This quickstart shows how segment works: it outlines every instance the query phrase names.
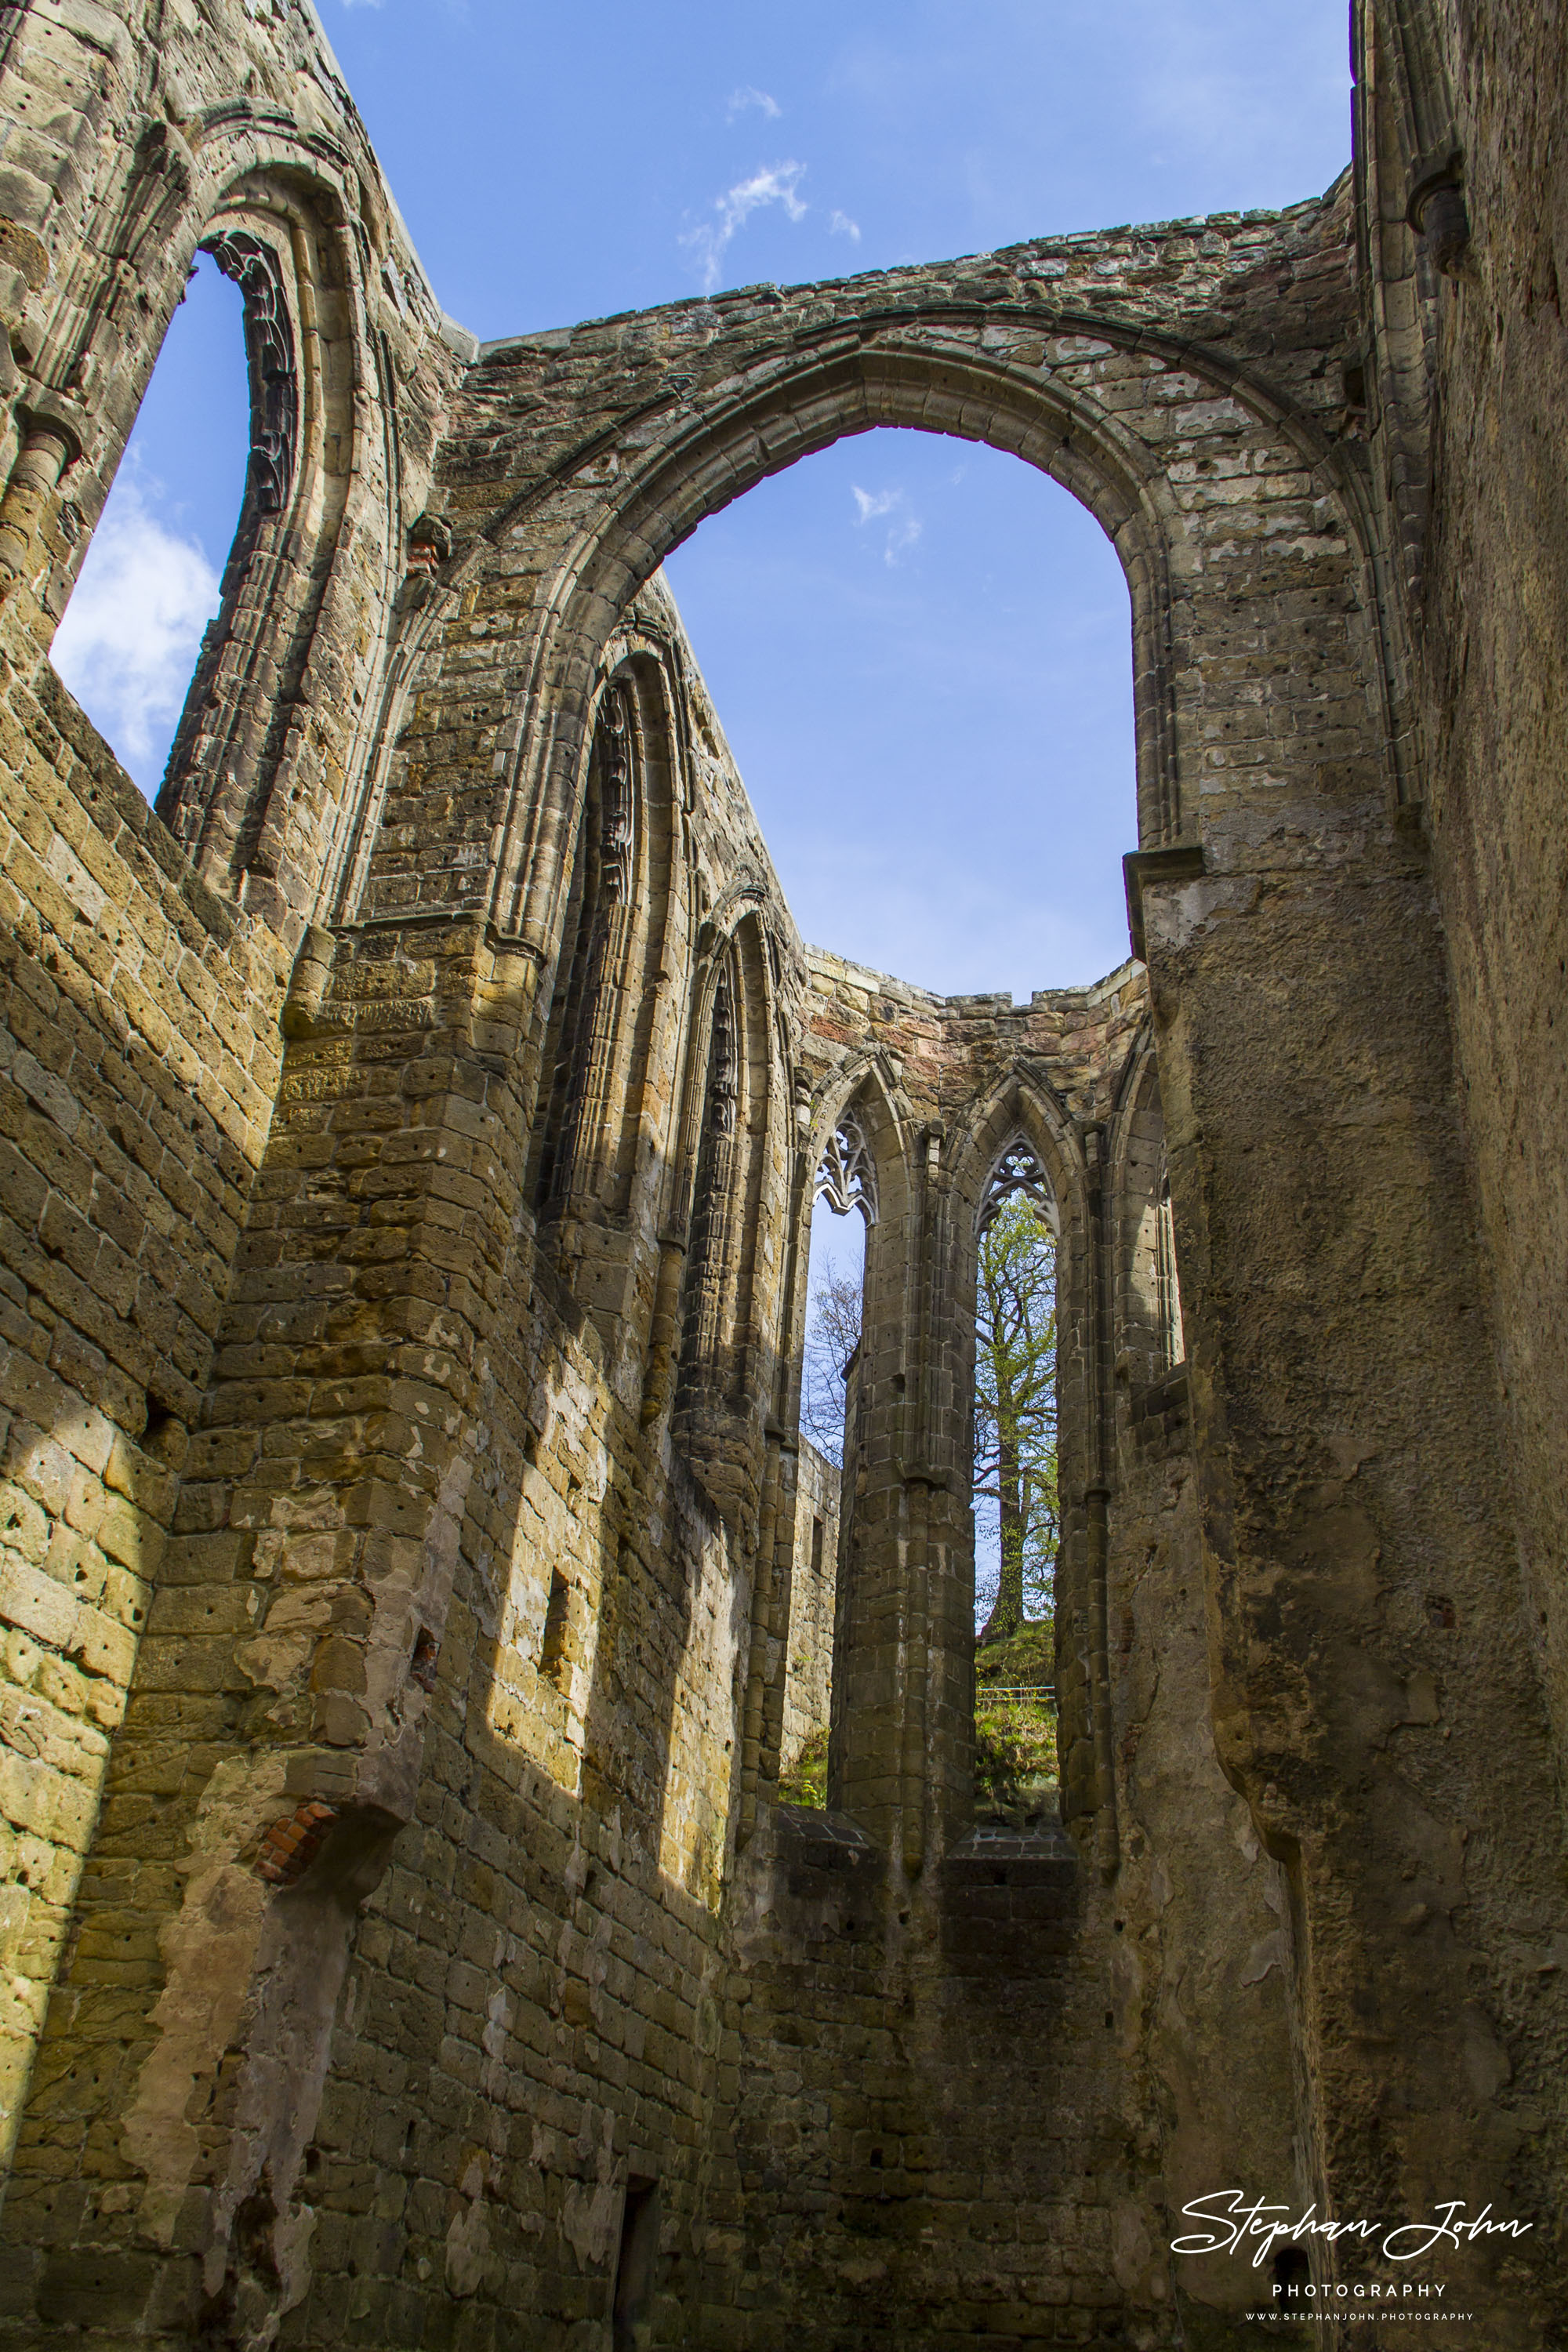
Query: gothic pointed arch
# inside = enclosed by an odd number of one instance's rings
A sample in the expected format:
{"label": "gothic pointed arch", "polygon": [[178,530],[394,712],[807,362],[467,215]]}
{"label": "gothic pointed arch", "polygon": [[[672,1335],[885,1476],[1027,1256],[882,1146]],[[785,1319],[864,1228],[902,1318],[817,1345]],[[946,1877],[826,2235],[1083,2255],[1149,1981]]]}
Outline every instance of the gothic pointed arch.
{"label": "gothic pointed arch", "polygon": [[1083,1150],[1080,1129],[1051,1085],[1024,1064],[1005,1070],[979,1099],[966,1108],[951,1151],[954,1190],[968,1202],[976,1232],[993,1179],[1011,1180],[1005,1165],[1013,1152],[1019,1152],[1018,1173],[1025,1174],[1032,1160],[1047,1203],[1062,1234],[1081,1220]]}
{"label": "gothic pointed arch", "polygon": [[673,1432],[716,1506],[748,1542],[754,1537],[762,1463],[757,1406],[771,1391],[774,1358],[760,1267],[779,1255],[784,1222],[771,1198],[766,1174],[780,1144],[782,1085],[773,1045],[773,981],[765,923],[750,904],[731,929],[713,943],[702,982],[689,1097],[676,1214],[685,1234]]}
{"label": "gothic pointed arch", "polygon": [[[241,290],[249,388],[250,450],[243,503],[223,570],[220,609],[204,636],[158,797],[157,814],[205,882],[278,923],[313,919],[330,900],[381,709],[391,599],[403,568],[401,505],[427,469],[428,424],[404,431],[397,449],[366,431],[378,404],[395,408],[381,320],[388,301],[353,223],[356,205],[374,209],[369,181],[279,125],[258,136],[243,108],[188,130],[155,121],[118,157],[111,184],[100,192],[104,229],[42,306],[24,436],[55,451],[48,497],[17,558],[50,634],[70,594],[196,252],[205,249]],[[402,268],[397,297],[417,337],[440,318],[416,275]]]}
{"label": "gothic pointed arch", "polygon": [[1117,1848],[1109,1661],[1107,1564],[1113,1437],[1110,1422],[1106,1134],[1100,1122],[1075,1120],[1049,1085],[1023,1064],[1005,1073],[969,1111],[954,1155],[952,1183],[966,1210],[963,1232],[970,1237],[953,1276],[953,1315],[966,1396],[973,1400],[976,1265],[979,1236],[992,1192],[1039,1192],[1053,1209],[1057,1238],[1057,1421],[1059,1540],[1055,1584],[1056,1675],[1062,1816],[1108,1865]]}

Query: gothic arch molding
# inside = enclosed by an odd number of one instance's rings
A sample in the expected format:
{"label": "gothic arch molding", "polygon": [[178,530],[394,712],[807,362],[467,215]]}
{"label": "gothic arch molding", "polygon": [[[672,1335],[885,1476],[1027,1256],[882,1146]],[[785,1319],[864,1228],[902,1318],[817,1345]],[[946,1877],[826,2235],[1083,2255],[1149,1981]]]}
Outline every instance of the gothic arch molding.
{"label": "gothic arch molding", "polygon": [[[1008,451],[1046,471],[1094,513],[1119,549],[1132,603],[1141,842],[1145,848],[1192,835],[1197,821],[1184,767],[1178,682],[1190,659],[1191,595],[1203,566],[1188,520],[1158,455],[1087,389],[978,353],[952,315],[934,312],[837,331],[832,349],[772,358],[718,387],[694,420],[655,440],[651,426],[623,434],[613,460],[584,444],[550,481],[511,501],[449,570],[447,599],[486,562],[492,542],[527,513],[529,536],[563,548],[536,612],[523,704],[546,720],[525,730],[497,818],[501,844],[491,909],[501,932],[531,941],[540,930],[542,879],[531,854],[538,810],[552,797],[554,761],[570,759],[598,647],[658,562],[702,520],[770,474],[842,436],[886,425],[948,432]],[[1058,336],[1077,327],[1125,365],[1194,382],[1193,395],[1232,402],[1241,430],[1290,448],[1289,465],[1305,467],[1347,546],[1371,629],[1360,652],[1367,692],[1389,699],[1381,569],[1373,562],[1364,495],[1315,422],[1253,374],[1182,338],[1098,320],[1079,321],[1026,315],[1033,329]],[[614,475],[610,488],[584,487],[584,473]],[[639,453],[624,476],[616,469],[634,440]]]}
{"label": "gothic arch molding", "polygon": [[1165,478],[1145,449],[1098,404],[943,342],[935,321],[931,349],[875,347],[809,359],[782,377],[773,370],[749,396],[740,392],[655,456],[573,535],[542,609],[531,667],[531,702],[551,723],[530,730],[513,777],[493,908],[500,930],[531,940],[542,923],[542,882],[530,854],[535,811],[552,798],[551,764],[571,757],[599,646],[646,578],[698,523],[772,473],[839,438],[884,425],[947,432],[1009,451],[1050,475],[1093,511],[1119,550],[1132,601],[1141,837],[1146,845],[1176,836],[1184,823],[1175,701],[1184,579],[1194,565],[1184,520]]}
{"label": "gothic arch molding", "polygon": [[[369,285],[375,248],[357,213],[369,201],[345,157],[335,166],[300,137],[231,119],[152,126],[119,167],[117,186],[102,195],[108,222],[53,290],[30,372],[34,402],[71,423],[72,450],[59,493],[86,521],[54,572],[37,582],[43,649],[69,595],[197,250],[210,249],[245,293],[252,392],[252,455],[246,500],[226,563],[222,607],[199,659],[157,809],[210,885],[255,901],[273,919],[310,918],[327,898],[323,877],[337,867],[359,772],[369,751],[400,550],[397,436],[368,448],[365,418],[385,407],[393,382]],[[352,603],[377,616],[349,687],[327,701],[307,683],[323,634]]]}
{"label": "gothic arch molding", "polygon": [[829,1140],[848,1111],[863,1108],[862,1131],[875,1168],[878,1198],[876,1220],[868,1222],[866,1255],[867,1292],[870,1295],[874,1259],[889,1261],[886,1280],[903,1248],[903,1227],[909,1213],[910,1139],[906,1108],[901,1109],[878,1052],[868,1049],[852,1056],[817,1092],[816,1105],[795,1153],[795,1180],[791,1188],[792,1258],[784,1297],[784,1320],[779,1353],[788,1389],[781,1417],[792,1431],[798,1427],[803,1357],[808,1311],[810,1235],[816,1174]]}
{"label": "gothic arch molding", "polygon": [[1083,1213],[1082,1151],[1074,1123],[1052,1087],[1020,1066],[1008,1070],[968,1108],[952,1157],[951,1179],[954,1192],[977,1213],[994,1167],[1016,1134],[1029,1143],[1045,1172],[1058,1208],[1064,1237]]}

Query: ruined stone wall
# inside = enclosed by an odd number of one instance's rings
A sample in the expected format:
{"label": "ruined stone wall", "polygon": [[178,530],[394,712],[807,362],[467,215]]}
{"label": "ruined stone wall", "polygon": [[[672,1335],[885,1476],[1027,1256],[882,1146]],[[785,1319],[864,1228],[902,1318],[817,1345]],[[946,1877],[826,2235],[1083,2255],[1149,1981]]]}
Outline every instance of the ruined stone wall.
{"label": "ruined stone wall", "polygon": [[[431,301],[313,20],[280,8],[237,20],[219,45],[193,12],[42,5],[7,16],[0,97],[14,131],[0,184],[7,492],[0,515],[3,616],[5,1261],[4,1781],[0,2144],[6,2151],[97,1810],[110,1734],[121,1720],[279,1087],[279,1010],[301,930],[321,888],[356,745],[353,716],[376,700],[390,593],[403,564],[399,499],[422,502],[447,352]],[[307,522],[314,554],[312,599],[283,626],[228,611],[194,768],[221,742],[229,778],[246,772],[234,730],[269,729],[277,745],[243,874],[217,852],[193,860],[132,786],[44,658],[198,240],[221,226],[286,255],[296,302],[315,298],[314,331],[294,338],[292,398],[300,408],[293,475],[264,515],[254,478],[233,588],[267,598],[290,522]],[[382,421],[353,430],[331,412],[375,371],[373,336],[397,352],[403,388],[376,395]],[[172,1691],[158,1702],[175,1737],[196,1738],[201,1701]],[[358,480],[327,525],[318,512],[352,467]],[[397,417],[403,478],[391,478],[384,427]],[[294,673],[279,682],[264,656],[286,640]],[[163,814],[179,831],[183,777],[173,775]]]}
{"label": "ruined stone wall", "polygon": [[[1461,658],[1479,563],[1501,646],[1549,573],[1551,496],[1510,506],[1487,467],[1539,488],[1563,416],[1477,343],[1475,268],[1510,334],[1546,313],[1510,257],[1556,182],[1499,94],[1521,61],[1490,12],[1374,11],[1363,26],[1356,173],[1290,211],[1067,238],[812,289],[756,289],[475,350],[426,290],[313,17],[282,2],[193,15],[47,0],[5,20],[11,466],[0,509],[7,964],[8,1700],[14,2081],[52,1987],[0,2230],[7,2341],[606,2346],[627,2217],[652,2216],[658,2262],[637,2327],[666,2344],[1241,2343],[1251,2273],[1171,2261],[1172,2212],[1226,2174],[1336,2212],[1423,2212],[1453,2189],[1542,2223],[1508,2253],[1461,2248],[1447,2271],[1505,2352],[1549,2339],[1562,2299],[1549,2216],[1563,2129],[1555,1761],[1510,1511],[1505,1384],[1535,1576],[1556,1537],[1533,1203],[1551,1152],[1514,1150],[1510,1071],[1552,1070],[1513,972],[1544,922],[1550,622],[1507,667],[1508,761]],[[882,423],[981,437],[1051,473],[1112,533],[1132,592],[1140,823],[1128,883],[1136,962],[1086,989],[949,1000],[802,946],[658,566],[701,517],[826,439]],[[295,406],[258,441],[226,602],[153,816],[47,669],[47,645],[193,250],[205,237],[236,272]],[[970,1423],[975,1223],[997,1156],[1020,1139],[1037,1155],[1060,1220],[1062,1827],[992,1832],[973,1822]],[[777,1805],[814,1513],[795,1441],[811,1196],[826,1140],[852,1111],[876,1177],[834,1615],[828,1809]],[[1449,202],[1411,229],[1404,172],[1441,137],[1444,57],[1497,218],[1469,262]],[[1167,1173],[1180,1276],[1179,1349],[1150,1222]],[[1373,2256],[1314,2247],[1321,2279],[1379,2284]]]}
{"label": "ruined stone wall", "polygon": [[[847,1681],[826,1814],[779,1808],[742,1857],[733,1900],[740,2058],[735,2227],[743,2233],[742,2341],[771,2346],[802,2327],[853,2344],[946,2341],[977,2315],[1005,2341],[1110,2341],[1131,2324],[1150,2345],[1227,2328],[1256,2285],[1224,2263],[1190,2264],[1178,2284],[1165,2258],[1166,2220],[1215,2164],[1273,2179],[1291,2174],[1290,1943],[1285,1883],[1221,1772],[1207,1724],[1203,1567],[1184,1374],[1111,1407],[1115,1492],[1100,1604],[1113,1623],[1111,1789],[1095,1787],[1092,1736],[1100,1696],[1084,1651],[1096,1604],[1084,1492],[1096,1383],[1140,1334],[1142,1258],[1104,1284],[1111,1352],[1093,1334],[1089,1192],[1054,1120],[1070,1107],[1079,1138],[1103,1133],[1110,1234],[1138,1228],[1162,1140],[1142,971],[1131,966],[1092,990],[942,1000],[813,950],[808,1062],[823,1118],[894,1070],[916,1134],[939,1126],[961,1187],[968,1137],[981,1181],[1013,1138],[1037,1139],[1061,1218],[1063,1488],[1070,1524],[1057,1581],[1066,1734],[1089,1759],[1064,1790],[1076,1834],[1000,1832],[943,1798],[965,1769],[960,1706],[927,1716],[935,1850],[918,1874],[902,1873],[865,1830],[866,1762],[888,1769],[878,1691],[842,1612],[835,1663]],[[841,1573],[863,1583],[888,1575],[874,1505],[889,1467],[866,1423],[851,1429],[847,1466],[858,1511]],[[879,1244],[893,1186],[879,1161],[878,1216],[870,1226],[864,1356],[871,1381],[899,1292]],[[973,1329],[975,1211],[952,1220],[956,1265],[944,1304],[960,1351]],[[973,1676],[973,1559],[955,1546],[948,1602]],[[940,1690],[943,1609],[931,1602],[931,1694]],[[1215,2108],[1221,2054],[1243,2095]],[[1110,1832],[1121,1848],[1109,1873],[1099,1866]],[[869,1108],[860,1131],[889,1141]]]}
{"label": "ruined stone wall", "polygon": [[7,1002],[3,1036],[5,1174],[4,1698],[5,1741],[4,2100],[6,2153],[94,1823],[110,1735],[121,1720],[158,1575],[189,1426],[195,1422],[249,1188],[268,1128],[279,1055],[267,1030],[282,995],[277,956],[168,853],[156,821],[52,678],[11,672],[5,845]]}
{"label": "ruined stone wall", "polygon": [[1489,1256],[1500,1371],[1512,1424],[1521,1527],[1533,1600],[1531,1635],[1545,1662],[1560,1738],[1568,1721],[1568,1629],[1563,1619],[1565,1368],[1545,1299],[1558,1297],[1565,1243],[1563,1183],[1564,934],[1559,724],[1568,669],[1563,585],[1566,520],[1560,442],[1568,397],[1562,288],[1568,279],[1568,195],[1560,138],[1568,68],[1550,11],[1458,8],[1447,57],[1384,74],[1385,208],[1394,213],[1429,165],[1413,120],[1436,121],[1461,191],[1468,239],[1445,271],[1426,241],[1409,240],[1430,387],[1390,410],[1384,430],[1411,438],[1432,486],[1410,604],[1426,835],[1445,919],[1468,1133],[1473,1143]]}
{"label": "ruined stone wall", "polygon": [[[142,1971],[80,1947],[62,2041],[41,2058],[6,2223],[30,2244],[40,2324],[264,2329],[298,2306],[314,2329],[405,2327],[426,2285],[434,2305],[478,2294],[568,2328],[614,2251],[626,2168],[659,2178],[673,2243],[688,2242],[714,2088],[718,1915],[732,1826],[752,1563],[668,1442],[675,1395],[653,1328],[667,1223],[658,1212],[688,1093],[704,1094],[684,986],[642,1039],[623,1108],[637,1139],[625,1212],[534,1236],[516,1073],[530,1069],[533,967],[492,950],[472,920],[390,921],[309,934],[284,1019],[291,1038],[201,1434],[193,1442],[159,1595],[107,1796],[89,1904],[109,1901]],[[763,893],[777,893],[718,733],[701,775],[680,746],[638,760],[640,873],[657,882],[660,776],[690,814],[696,872],[679,871],[657,949],[689,983],[694,908],[717,900],[743,850]],[[118,2157],[86,2160],[98,2269],[47,2253],[60,2152],[100,2138],[113,2116]],[[370,2269],[356,2202],[367,2145],[385,2142],[400,2187],[382,2199]],[[585,1294],[619,1269],[616,1312],[592,1317],[562,1279],[563,1260]],[[205,1706],[203,1750],[168,1719],[169,1694]],[[184,2120],[228,2065],[238,2071],[201,2130]],[[229,1931],[214,1948],[204,1924],[221,1902]],[[186,1845],[202,1858],[191,1878],[168,1867]]]}
{"label": "ruined stone wall", "polygon": [[829,1721],[839,1535],[840,1468],[803,1438],[796,1455],[795,1518],[780,1769],[786,1769]]}

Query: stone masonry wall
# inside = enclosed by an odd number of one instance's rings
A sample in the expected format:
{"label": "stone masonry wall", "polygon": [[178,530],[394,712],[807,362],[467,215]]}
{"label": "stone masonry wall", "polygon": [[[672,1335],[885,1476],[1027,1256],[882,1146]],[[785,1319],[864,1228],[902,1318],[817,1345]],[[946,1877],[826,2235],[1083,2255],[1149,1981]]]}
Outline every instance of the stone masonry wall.
{"label": "stone masonry wall", "polygon": [[1548,13],[1459,9],[1446,90],[1460,154],[1470,239],[1451,277],[1426,265],[1431,403],[1415,410],[1436,494],[1413,614],[1427,762],[1425,814],[1448,946],[1467,1124],[1474,1146],[1502,1384],[1511,1422],[1535,1643],[1544,1662],[1560,1737],[1568,1719],[1568,1627],[1563,1619],[1564,1363],[1542,1302],[1557,1295],[1567,1235],[1563,1183],[1564,916],[1558,727],[1568,667],[1563,589],[1565,517],[1559,438],[1568,388],[1562,289],[1568,273],[1568,193],[1559,140],[1568,68]]}
{"label": "stone masonry wall", "polygon": [[[420,499],[447,352],[435,339],[438,321],[320,35],[295,11],[236,24],[223,50],[191,15],[147,42],[142,6],[13,10],[0,68],[0,99],[15,129],[0,187],[5,244],[0,288],[10,490],[1,511],[5,803],[0,859],[6,936],[5,1517],[0,1696],[5,1885],[0,1925],[0,2144],[6,2151],[98,1808],[110,1732],[121,1720],[279,1080],[278,1017],[302,926],[314,908],[355,748],[346,714],[376,698],[390,563],[401,573],[401,533],[380,435],[360,436],[348,546],[322,551],[315,635],[297,642],[304,675],[268,697],[273,722],[291,709],[286,821],[236,896],[230,872],[193,866],[66,694],[44,659],[198,238],[218,213],[237,227],[265,205],[279,173],[343,223],[349,209],[373,225],[361,257],[346,237],[323,263],[321,342],[331,339],[333,290],[395,314],[389,331],[404,362],[405,496]],[[342,331],[331,366],[347,391],[363,366],[363,309],[358,355]],[[255,699],[258,679],[233,674],[211,710]],[[306,437],[298,489],[309,501],[317,458]],[[366,268],[378,238],[384,286]]]}
{"label": "stone masonry wall", "polygon": [[781,1769],[785,1770],[829,1721],[839,1528],[840,1468],[802,1438],[796,1458],[795,1532],[793,1561]]}

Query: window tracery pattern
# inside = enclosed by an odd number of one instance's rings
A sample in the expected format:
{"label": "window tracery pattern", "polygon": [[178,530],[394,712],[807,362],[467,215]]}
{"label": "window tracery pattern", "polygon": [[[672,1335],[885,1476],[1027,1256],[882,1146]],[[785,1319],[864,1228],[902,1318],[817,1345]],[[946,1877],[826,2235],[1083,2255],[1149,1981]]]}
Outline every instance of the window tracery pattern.
{"label": "window tracery pattern", "polygon": [[1009,1145],[996,1162],[982,1202],[977,1230],[983,1234],[1005,1202],[1021,1195],[1033,1202],[1047,1223],[1055,1224],[1054,1202],[1045,1172],[1031,1146],[1021,1136]]}
{"label": "window tracery pattern", "polygon": [[268,244],[245,230],[218,230],[204,242],[219,268],[242,291],[252,396],[250,493],[258,514],[279,513],[287,503],[294,475],[299,410],[299,385],[291,323],[278,257]]}
{"label": "window tracery pattern", "polygon": [[878,1208],[876,1165],[859,1122],[853,1113],[846,1113],[828,1139],[814,1181],[814,1200],[825,1200],[836,1214],[847,1215],[858,1207],[868,1226],[877,1223]]}

